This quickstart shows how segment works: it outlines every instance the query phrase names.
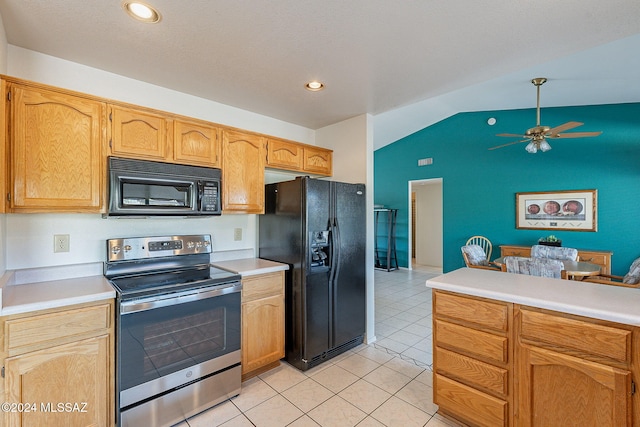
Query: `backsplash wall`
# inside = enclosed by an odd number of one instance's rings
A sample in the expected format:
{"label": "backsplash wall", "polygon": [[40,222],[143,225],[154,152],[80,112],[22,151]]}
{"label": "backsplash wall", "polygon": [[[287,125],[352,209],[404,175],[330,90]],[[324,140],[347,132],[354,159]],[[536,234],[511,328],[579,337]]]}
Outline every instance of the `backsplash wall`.
{"label": "backsplash wall", "polygon": [[[214,257],[223,258],[225,253],[230,253],[234,259],[255,255],[257,228],[256,215],[223,215],[218,217],[196,218],[103,219],[100,215],[92,214],[7,214],[5,234],[6,240],[6,269],[12,270],[104,262],[106,255],[106,240],[110,238],[144,236],[154,236],[180,234],[211,234]],[[65,253],[53,253],[54,234],[70,234],[70,251]],[[242,228],[242,240],[234,241],[234,228]]]}
{"label": "backsplash wall", "polygon": [[[640,256],[640,210],[636,208],[640,192],[640,103],[595,106],[542,108],[542,123],[553,127],[569,121],[582,121],[585,125],[567,132],[602,131],[602,135],[592,138],[551,140],[552,150],[545,153],[529,154],[524,150],[524,143],[491,151],[487,148],[509,142],[507,138],[495,137],[499,133],[520,133],[535,125],[535,109],[460,113],[382,148],[374,152],[374,173],[375,203],[398,209],[397,242],[399,265],[408,267],[408,180],[443,178],[443,270],[447,272],[463,266],[460,248],[472,234],[486,235],[494,244],[494,257],[499,256],[499,244],[534,245],[539,237],[554,234],[563,240],[563,246],[613,251],[612,264],[614,274],[625,274],[633,260]],[[515,194],[519,192],[598,189],[598,232],[582,232],[515,229]],[[418,167],[417,159],[433,157],[433,165]],[[497,125],[489,126],[486,120],[491,117],[497,118]]]}

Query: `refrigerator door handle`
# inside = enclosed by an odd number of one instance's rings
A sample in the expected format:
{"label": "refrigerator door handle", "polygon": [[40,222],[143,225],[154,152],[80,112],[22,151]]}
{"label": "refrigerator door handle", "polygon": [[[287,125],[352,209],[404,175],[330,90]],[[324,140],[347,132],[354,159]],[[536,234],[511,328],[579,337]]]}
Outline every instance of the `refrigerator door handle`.
{"label": "refrigerator door handle", "polygon": [[[337,218],[334,218],[333,222],[334,236],[332,240],[332,252],[334,259],[333,258],[332,269],[333,276],[331,279],[332,283],[338,279],[340,270],[340,265],[339,261],[340,257],[340,230]],[[334,291],[334,298],[337,297]]]}

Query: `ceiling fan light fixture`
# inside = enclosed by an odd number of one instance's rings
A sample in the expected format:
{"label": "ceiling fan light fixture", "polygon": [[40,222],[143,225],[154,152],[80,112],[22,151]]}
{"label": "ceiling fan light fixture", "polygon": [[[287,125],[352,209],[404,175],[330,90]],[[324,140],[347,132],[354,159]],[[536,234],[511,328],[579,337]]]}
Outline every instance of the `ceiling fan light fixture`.
{"label": "ceiling fan light fixture", "polygon": [[530,142],[529,142],[525,148],[525,150],[529,153],[533,154],[537,153],[537,149],[538,150],[536,145],[537,144],[532,141]]}
{"label": "ceiling fan light fixture", "polygon": [[150,23],[158,23],[161,19],[161,15],[156,9],[149,5],[145,3],[137,1],[130,1],[126,0],[122,2],[122,6],[128,15],[137,20],[141,22]]}
{"label": "ceiling fan light fixture", "polygon": [[542,140],[539,144],[539,149],[543,152],[545,152],[551,150],[552,148],[549,143],[545,140]]}

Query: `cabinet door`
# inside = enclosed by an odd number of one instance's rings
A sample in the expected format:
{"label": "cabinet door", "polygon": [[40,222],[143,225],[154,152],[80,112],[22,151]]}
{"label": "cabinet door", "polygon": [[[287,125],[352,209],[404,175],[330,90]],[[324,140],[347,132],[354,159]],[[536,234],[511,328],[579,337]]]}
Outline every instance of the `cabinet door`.
{"label": "cabinet door", "polygon": [[8,413],[8,427],[62,426],[78,427],[91,426],[111,426],[110,404],[111,394],[109,378],[109,336],[105,335],[10,358],[5,360],[5,385],[7,402],[28,404],[34,410],[20,413],[16,412]]}
{"label": "cabinet door", "polygon": [[167,133],[168,123],[164,116],[145,111],[137,110],[116,106],[111,106],[110,118],[111,122],[111,137],[110,146],[111,154],[115,156],[153,160],[167,160],[168,148]]}
{"label": "cabinet door", "polygon": [[174,160],[178,163],[184,163],[192,165],[197,165],[209,167],[219,167],[220,147],[218,136],[218,128],[214,127],[180,120],[176,120],[173,125],[174,129]]}
{"label": "cabinet door", "polygon": [[222,170],[223,176],[222,182],[223,188],[222,198],[224,211],[252,213],[264,213],[264,174],[266,151],[264,138],[262,137],[237,131],[225,129],[223,133],[223,166]]}
{"label": "cabinet door", "polygon": [[566,355],[530,346],[522,346],[521,353],[519,402],[520,426],[563,426],[567,427],[598,426],[631,426],[631,372]]}
{"label": "cabinet door", "polygon": [[304,158],[303,167],[304,171],[328,176],[332,175],[332,151],[319,148],[315,148],[304,146]]}
{"label": "cabinet door", "polygon": [[280,294],[275,296],[252,301],[242,305],[242,372],[244,374],[275,362],[284,357],[284,296]]}
{"label": "cabinet door", "polygon": [[269,139],[267,143],[268,152],[267,159],[267,166],[286,170],[299,171],[303,169],[303,147],[299,144],[281,140],[273,139]]}
{"label": "cabinet door", "polygon": [[101,208],[104,164],[103,143],[104,104],[99,102],[52,91],[15,85],[11,89],[11,158],[12,182],[11,207],[16,211],[99,212]]}

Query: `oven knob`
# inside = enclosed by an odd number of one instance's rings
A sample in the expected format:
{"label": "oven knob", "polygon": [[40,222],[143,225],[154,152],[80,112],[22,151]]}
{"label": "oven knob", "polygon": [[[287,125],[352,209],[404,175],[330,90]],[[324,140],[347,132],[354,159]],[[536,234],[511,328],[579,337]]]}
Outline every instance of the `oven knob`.
{"label": "oven knob", "polygon": [[121,247],[116,245],[117,246],[113,246],[111,250],[112,254],[116,255],[120,253],[121,249]]}
{"label": "oven knob", "polygon": [[206,247],[210,245],[210,242],[208,241],[204,241],[203,243],[204,247]]}
{"label": "oven knob", "polygon": [[125,245],[124,247],[124,251],[127,252],[128,252],[132,250],[132,247],[129,245]]}
{"label": "oven knob", "polygon": [[189,241],[188,243],[187,241],[187,248],[189,249],[193,249],[195,247],[195,243],[193,241]]}

